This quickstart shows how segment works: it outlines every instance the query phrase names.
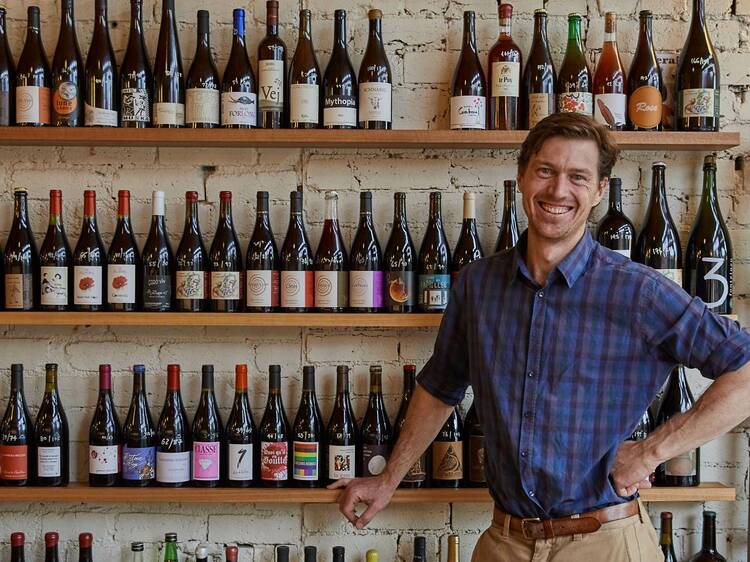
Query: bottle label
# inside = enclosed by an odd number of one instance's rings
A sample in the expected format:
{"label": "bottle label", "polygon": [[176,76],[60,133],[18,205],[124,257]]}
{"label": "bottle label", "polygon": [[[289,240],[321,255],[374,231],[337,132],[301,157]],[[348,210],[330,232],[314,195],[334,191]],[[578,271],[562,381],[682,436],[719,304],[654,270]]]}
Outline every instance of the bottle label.
{"label": "bottle label", "polygon": [[319,442],[303,442],[293,441],[293,478],[296,480],[310,481],[319,479]]}
{"label": "bottle label", "polygon": [[250,92],[226,92],[221,94],[221,121],[223,125],[248,125],[253,127],[257,126],[257,94]]}
{"label": "bottle label", "polygon": [[373,121],[392,122],[392,84],[385,82],[365,82],[359,84],[359,121],[363,122]]}
{"label": "bottle label", "polygon": [[18,86],[16,89],[16,121],[18,124],[27,123],[37,123],[50,124],[50,89],[46,87],[28,86]]}
{"label": "bottle label", "polygon": [[698,88],[696,89],[684,89],[679,92],[678,109],[680,113],[679,118],[703,117],[710,118],[716,117],[715,90],[706,88]]}
{"label": "bottle label", "polygon": [[191,459],[191,455],[190,451],[173,453],[165,452],[157,452],[156,473],[156,478],[158,482],[169,483],[182,483],[190,481]]}
{"label": "bottle label", "polygon": [[288,444],[286,441],[280,442],[265,442],[261,441],[261,455],[260,464],[261,480],[278,481],[284,481],[288,480]]}
{"label": "bottle label", "polygon": [[357,101],[354,96],[344,95],[336,95],[334,96],[326,96],[324,100],[324,127],[336,126],[341,127],[357,127]]}
{"label": "bottle label", "polygon": [[176,298],[180,300],[198,300],[206,298],[206,287],[205,278],[208,272],[198,271],[176,271]]}
{"label": "bottle label", "polygon": [[386,444],[366,445],[362,445],[363,467],[362,466],[363,476],[376,476],[382,473],[386,466],[390,453],[390,446]]}
{"label": "bottle label", "polygon": [[185,126],[185,105],[180,103],[162,103],[154,103],[154,125],[164,125]]}
{"label": "bottle label", "polygon": [[102,475],[117,474],[119,471],[119,448],[117,445],[113,446],[97,446],[89,445],[89,474]]}
{"label": "bottle label", "polygon": [[74,82],[68,81],[63,81],[57,85],[52,96],[52,106],[53,114],[56,120],[69,123],[74,122],[78,119],[80,111],[80,107],[78,98],[79,94],[78,87]]}
{"label": "bottle label", "polygon": [[59,446],[49,447],[41,447],[37,447],[37,469],[39,477],[61,477],[61,449]]}
{"label": "bottle label", "polygon": [[143,296],[145,309],[153,309],[162,310],[170,307],[171,301],[171,279],[169,275],[150,275],[146,274],[143,281],[144,285]]}
{"label": "bottle label", "polygon": [[6,91],[0,91],[0,126],[9,126],[11,122],[10,105],[10,92]]}
{"label": "bottle label", "polygon": [[280,272],[275,270],[247,270],[247,307],[278,307],[280,298]]}
{"label": "bottle label", "polygon": [[347,305],[347,300],[349,284],[349,277],[348,272],[340,271],[315,271],[315,306],[318,308],[345,308]]}
{"label": "bottle label", "polygon": [[426,468],[426,453],[417,459],[417,460],[412,466],[404,477],[402,481],[408,483],[425,482],[427,477]]}
{"label": "bottle label", "polygon": [[595,96],[594,117],[596,121],[612,128],[624,126],[626,121],[627,96],[624,94],[611,94],[598,94]]}
{"label": "bottle label", "polygon": [[664,466],[664,471],[666,476],[687,477],[697,476],[697,459],[696,450],[694,449],[667,461]]}
{"label": "bottle label", "polygon": [[0,445],[0,479],[9,480],[24,480],[28,478],[28,445]]}
{"label": "bottle label", "polygon": [[68,267],[46,266],[41,266],[41,304],[51,306],[63,306],[68,304]]}
{"label": "bottle label", "polygon": [[520,62],[506,61],[497,61],[492,63],[492,72],[493,80],[491,86],[491,93],[492,97],[518,97],[520,86]]}
{"label": "bottle label", "polygon": [[316,84],[292,84],[290,87],[290,122],[294,124],[307,123],[318,124],[319,120],[319,100],[320,86]]}
{"label": "bottle label", "polygon": [[218,89],[200,88],[191,88],[186,90],[186,122],[190,124],[195,123],[218,125],[220,116],[220,93]]}
{"label": "bottle label", "polygon": [[485,468],[485,435],[469,435],[469,481],[476,483],[486,483]]}
{"label": "bottle label", "polygon": [[613,249],[613,251],[628,258],[629,260],[631,257],[631,250],[629,249]]}
{"label": "bottle label", "polygon": [[241,272],[216,271],[210,272],[211,294],[211,300],[239,300],[241,297],[240,291],[241,287]]}
{"label": "bottle label", "polygon": [[444,310],[447,306],[451,282],[450,274],[423,274],[419,276],[419,284],[420,306],[428,310]]}
{"label": "bottle label", "polygon": [[236,444],[228,443],[228,479],[234,481],[253,480],[253,444]]}
{"label": "bottle label", "polygon": [[314,271],[281,271],[281,308],[314,307]]}
{"label": "bottle label", "polygon": [[220,471],[220,442],[193,442],[193,479],[201,481],[210,481],[219,479]]}
{"label": "bottle label", "polygon": [[463,442],[459,441],[448,442],[434,441],[432,444],[433,478],[437,480],[455,480],[463,478]]}
{"label": "bottle label", "polygon": [[695,296],[699,296],[706,304],[708,309],[718,313],[731,313],[731,308],[733,265],[731,260],[724,257],[705,256],[700,258],[700,262],[691,272],[690,286],[696,287]]}
{"label": "bottle label", "polygon": [[152,447],[132,448],[124,445],[122,452],[122,475],[123,479],[128,480],[140,481],[154,479],[156,472],[156,447]]}
{"label": "bottle label", "polygon": [[450,129],[478,129],[482,130],[486,129],[486,98],[483,96],[452,96],[450,99]]}
{"label": "bottle label", "polygon": [[32,274],[5,274],[5,304],[7,309],[24,310],[29,310],[33,308],[33,279]]}
{"label": "bottle label", "polygon": [[638,87],[633,93],[631,93],[628,104],[628,116],[635,126],[642,129],[651,129],[656,127],[660,124],[662,117],[662,106],[663,102],[661,92],[656,88],[649,85]]}
{"label": "bottle label", "polygon": [[150,110],[148,100],[148,90],[141,88],[123,88],[121,94],[121,120],[124,122],[139,122],[150,123]]}
{"label": "bottle label", "polygon": [[552,93],[530,93],[528,97],[529,107],[529,111],[528,120],[530,129],[534,128],[540,121],[555,112],[555,95]]}
{"label": "bottle label", "polygon": [[380,308],[383,304],[383,271],[351,271],[349,274],[349,282],[350,304],[351,308]]}
{"label": "bottle label", "polygon": [[79,305],[102,305],[102,266],[74,266],[74,304]]}
{"label": "bottle label", "polygon": [[559,94],[558,99],[558,112],[565,113],[579,113],[591,116],[593,112],[593,94],[589,92],[568,92]]}
{"label": "bottle label", "polygon": [[683,273],[682,269],[657,269],[657,271],[669,279],[670,279],[682,287],[683,281]]}
{"label": "bottle label", "polygon": [[386,307],[413,306],[417,304],[416,275],[415,271],[393,271],[385,273],[385,277],[387,292],[385,296],[385,303]]}
{"label": "bottle label", "polygon": [[107,273],[108,277],[108,302],[115,304],[130,304],[136,302],[135,290],[136,282],[136,266],[133,264],[109,264]]}
{"label": "bottle label", "polygon": [[284,95],[284,80],[283,61],[279,60],[258,60],[259,76],[259,106],[261,111],[268,111],[279,112],[283,111]]}
{"label": "bottle label", "polygon": [[328,475],[330,479],[355,478],[356,449],[355,445],[343,446],[329,445],[329,464]]}
{"label": "bottle label", "polygon": [[103,108],[94,107],[86,103],[85,106],[85,126],[112,127],[118,127],[118,113],[115,111]]}

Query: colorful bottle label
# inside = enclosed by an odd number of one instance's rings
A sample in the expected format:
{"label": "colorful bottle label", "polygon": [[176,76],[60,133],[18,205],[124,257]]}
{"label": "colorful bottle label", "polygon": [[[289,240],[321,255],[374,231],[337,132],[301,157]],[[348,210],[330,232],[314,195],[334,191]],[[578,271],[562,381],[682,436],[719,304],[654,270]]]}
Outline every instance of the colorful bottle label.
{"label": "colorful bottle label", "polygon": [[290,122],[293,124],[318,124],[319,120],[319,105],[320,85],[316,84],[292,84],[290,87]]}
{"label": "colorful bottle label", "polygon": [[579,113],[591,116],[593,113],[593,94],[589,92],[566,92],[558,95],[558,112],[565,113]]}
{"label": "colorful bottle label", "polygon": [[385,307],[415,306],[418,300],[416,286],[416,272],[412,271],[390,271],[385,274]]}
{"label": "colorful bottle label", "polygon": [[532,129],[542,120],[555,112],[555,95],[552,93],[530,93],[528,97],[529,111],[528,118],[529,124],[529,128]]}
{"label": "colorful bottle label", "polygon": [[117,111],[92,106],[87,103],[85,105],[85,126],[106,127],[118,127],[119,124]]}
{"label": "colorful bottle label", "polygon": [[469,480],[474,483],[486,483],[485,466],[485,436],[481,435],[470,435],[469,440]]}
{"label": "colorful bottle label", "polygon": [[259,106],[261,111],[268,111],[279,112],[283,111],[284,97],[284,63],[280,60],[258,60],[259,78],[259,86],[258,90],[259,98]]}
{"label": "colorful bottle label", "polygon": [[289,457],[288,444],[286,441],[280,442],[266,442],[262,441],[260,445],[260,471],[262,480],[277,481],[284,481],[288,480],[288,455]]}
{"label": "colorful bottle label", "polygon": [[33,279],[32,274],[11,274],[9,273],[4,275],[5,285],[5,302],[6,308],[14,310],[31,310],[33,307]]}
{"label": "colorful bottle label", "polygon": [[121,92],[121,119],[123,123],[128,122],[137,122],[150,123],[150,110],[148,96],[148,91],[144,88],[123,88]]}
{"label": "colorful bottle label", "polygon": [[186,124],[209,124],[218,125],[220,117],[220,93],[218,89],[200,88],[191,88],[186,90]]}
{"label": "colorful bottle label", "polygon": [[50,89],[46,87],[30,86],[16,86],[16,124],[30,123],[37,124],[50,124]]}
{"label": "colorful bottle label", "polygon": [[79,95],[79,91],[76,83],[69,81],[61,81],[56,87],[52,95],[52,111],[55,120],[66,123],[73,123],[78,120],[80,112]]}
{"label": "colorful bottle label", "polygon": [[154,118],[154,125],[162,125],[185,126],[185,105],[181,103],[174,103],[158,102],[153,104],[154,108],[153,112]]}
{"label": "colorful bottle label", "polygon": [[492,97],[518,97],[520,88],[520,62],[508,61],[496,61],[492,63],[492,74],[491,93]]}
{"label": "colorful bottle label", "polygon": [[48,306],[63,306],[68,305],[68,267],[46,266],[41,266],[41,304]]}
{"label": "colorful bottle label", "polygon": [[444,310],[448,303],[451,284],[451,278],[449,274],[421,274],[419,277],[419,303],[422,308],[429,310]]}
{"label": "colorful bottle label", "polygon": [[386,466],[390,453],[390,446],[386,444],[369,445],[365,444],[362,447],[363,466],[362,467],[363,476],[376,476],[382,473]]}
{"label": "colorful bottle label", "polygon": [[190,481],[191,469],[191,455],[190,451],[173,453],[165,452],[157,452],[156,467],[156,478],[158,482],[169,483],[182,483]]}
{"label": "colorful bottle label", "polygon": [[210,481],[219,479],[220,471],[220,442],[193,442],[193,479],[201,481]]}
{"label": "colorful bottle label", "polygon": [[169,275],[153,275],[145,274],[143,279],[144,287],[143,291],[144,309],[149,310],[160,310],[169,309],[171,302],[171,279]]}
{"label": "colorful bottle label", "polygon": [[392,122],[392,84],[385,82],[364,82],[359,84],[359,122],[375,121]]}
{"label": "colorful bottle label", "polygon": [[239,300],[241,297],[241,272],[216,271],[210,272],[211,292],[211,300]]}
{"label": "colorful bottle label", "polygon": [[330,479],[354,478],[356,474],[355,472],[356,462],[356,447],[353,445],[344,446],[330,445],[328,452],[328,475]]}
{"label": "colorful bottle label", "polygon": [[694,449],[669,460],[664,464],[664,472],[666,476],[679,477],[693,477],[697,475],[697,457],[696,450]]}
{"label": "colorful bottle label", "polygon": [[314,271],[281,271],[281,308],[289,308],[314,307]]}
{"label": "colorful bottle label", "polygon": [[346,308],[348,304],[349,276],[348,272],[342,271],[315,271],[315,306],[318,308]]}
{"label": "colorful bottle label", "polygon": [[74,266],[74,304],[79,305],[100,305],[103,303],[102,294],[103,290],[102,283],[102,266]]}
{"label": "colorful bottle label", "polygon": [[109,264],[107,273],[108,279],[108,302],[115,304],[134,304],[136,301],[136,268],[135,264]]}
{"label": "colorful bottle label", "polygon": [[433,441],[432,446],[433,478],[437,480],[453,480],[462,479],[464,474],[463,467],[463,442],[459,441],[453,442],[449,442]]}
{"label": "colorful bottle label", "polygon": [[351,271],[349,274],[349,299],[351,308],[380,308],[383,304],[383,271]]}
{"label": "colorful bottle label", "polygon": [[156,447],[132,447],[124,446],[122,450],[122,477],[126,480],[133,480],[137,481],[154,479],[156,475]]}
{"label": "colorful bottle label", "polygon": [[598,94],[595,96],[594,113],[594,117],[596,121],[605,125],[610,128],[623,127],[626,122],[627,96],[624,94],[608,93],[610,94]]}
{"label": "colorful bottle label", "polygon": [[679,92],[678,104],[679,118],[687,118],[696,117],[713,118],[718,117],[718,91],[714,89],[704,88],[698,88],[694,89],[684,89]]}
{"label": "colorful bottle label", "polygon": [[326,96],[324,100],[324,127],[357,127],[357,101],[356,97],[349,95],[337,95],[333,96]]}
{"label": "colorful bottle label", "polygon": [[253,480],[253,444],[238,444],[228,443],[228,476],[229,480],[238,481]]}
{"label": "colorful bottle label", "polygon": [[319,479],[319,442],[305,442],[293,441],[293,478],[296,480],[310,481]]}
{"label": "colorful bottle label", "polygon": [[450,129],[477,129],[482,130],[486,129],[486,98],[483,96],[452,96],[450,99]]}
{"label": "colorful bottle label", "polygon": [[89,445],[89,473],[96,475],[109,475],[119,473],[120,462],[119,455],[120,449],[118,445],[110,446],[99,446]]}
{"label": "colorful bottle label", "polygon": [[49,447],[38,446],[37,449],[37,472],[39,477],[52,478],[61,477],[61,472],[62,460],[61,447],[57,446]]}
{"label": "colorful bottle label", "polygon": [[28,470],[28,445],[0,445],[0,479],[9,480],[25,480],[29,477]]}
{"label": "colorful bottle label", "polygon": [[417,460],[412,466],[404,477],[402,481],[406,483],[417,483],[426,481],[427,477],[427,462],[426,453],[417,459]]}
{"label": "colorful bottle label", "polygon": [[221,123],[224,125],[244,125],[253,127],[257,126],[257,94],[250,92],[226,92],[221,94]]}
{"label": "colorful bottle label", "polygon": [[247,270],[247,307],[278,307],[280,302],[280,272],[276,270]]}
{"label": "colorful bottle label", "polygon": [[206,298],[206,286],[207,288],[206,278],[209,272],[197,271],[176,271],[176,298],[180,300],[198,300]]}
{"label": "colorful bottle label", "polygon": [[628,105],[628,115],[630,120],[637,128],[644,129],[652,129],[656,127],[661,123],[662,117],[663,102],[660,90],[650,85],[638,87],[635,91],[630,94]]}

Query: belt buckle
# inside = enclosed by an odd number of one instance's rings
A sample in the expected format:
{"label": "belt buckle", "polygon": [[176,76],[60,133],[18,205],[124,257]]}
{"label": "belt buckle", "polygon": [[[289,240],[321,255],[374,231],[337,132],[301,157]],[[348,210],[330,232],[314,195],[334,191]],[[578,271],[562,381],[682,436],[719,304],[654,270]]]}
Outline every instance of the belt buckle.
{"label": "belt buckle", "polygon": [[526,527],[527,522],[541,522],[541,518],[537,517],[533,518],[523,518],[521,521],[521,529],[523,538],[529,540],[533,540],[533,538],[527,534]]}

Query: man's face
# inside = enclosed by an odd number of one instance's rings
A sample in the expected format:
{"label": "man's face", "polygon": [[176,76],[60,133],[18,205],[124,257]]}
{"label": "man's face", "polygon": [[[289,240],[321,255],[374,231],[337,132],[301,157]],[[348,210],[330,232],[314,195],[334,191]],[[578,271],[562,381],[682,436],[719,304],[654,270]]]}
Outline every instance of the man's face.
{"label": "man's face", "polygon": [[532,156],[524,171],[519,173],[517,181],[528,220],[530,233],[549,242],[560,242],[579,237],[583,231],[591,209],[601,201],[607,182],[606,178],[600,181],[598,175],[598,147],[594,140],[579,140],[560,137],[551,137],[545,141],[540,150]]}

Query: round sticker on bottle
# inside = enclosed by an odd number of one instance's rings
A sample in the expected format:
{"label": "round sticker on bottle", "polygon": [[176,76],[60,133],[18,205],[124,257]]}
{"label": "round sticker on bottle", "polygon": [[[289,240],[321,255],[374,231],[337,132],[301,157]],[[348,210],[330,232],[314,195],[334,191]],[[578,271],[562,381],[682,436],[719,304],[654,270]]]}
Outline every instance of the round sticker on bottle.
{"label": "round sticker on bottle", "polygon": [[657,127],[661,121],[662,115],[663,103],[661,92],[653,86],[648,85],[639,87],[631,94],[628,105],[628,110],[629,118],[636,127],[643,129],[651,129]]}

